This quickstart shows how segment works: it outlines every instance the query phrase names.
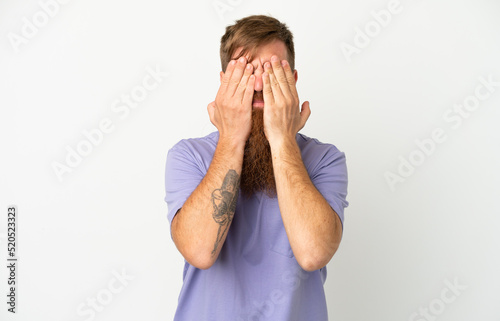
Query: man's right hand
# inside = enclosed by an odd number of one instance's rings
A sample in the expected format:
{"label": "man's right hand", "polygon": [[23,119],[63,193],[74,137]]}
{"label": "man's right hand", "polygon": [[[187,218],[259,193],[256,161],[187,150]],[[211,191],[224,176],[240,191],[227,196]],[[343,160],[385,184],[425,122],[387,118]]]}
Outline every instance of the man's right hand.
{"label": "man's right hand", "polygon": [[226,140],[236,144],[240,144],[244,145],[249,136],[251,128],[252,110],[252,103],[254,92],[255,77],[253,74],[253,66],[247,63],[246,57],[241,57],[238,61],[234,60],[230,61],[222,78],[220,87],[214,102],[210,103],[207,108],[211,122],[216,126],[219,132],[219,140]]}

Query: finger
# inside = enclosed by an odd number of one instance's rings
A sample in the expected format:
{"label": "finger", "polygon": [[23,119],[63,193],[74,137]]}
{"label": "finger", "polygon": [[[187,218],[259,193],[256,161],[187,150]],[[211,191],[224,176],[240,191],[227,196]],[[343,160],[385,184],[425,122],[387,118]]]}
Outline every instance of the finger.
{"label": "finger", "polygon": [[252,106],[252,102],[254,94],[255,78],[256,77],[252,74],[249,78],[245,90],[243,98],[242,103],[247,106]]}
{"label": "finger", "polygon": [[226,70],[222,79],[220,90],[221,91],[225,92],[225,91],[227,88],[235,66],[236,65],[236,61],[235,60],[231,60],[228,64],[226,68]]}
{"label": "finger", "polygon": [[288,61],[284,60],[282,60],[282,64],[284,72],[286,76],[287,82],[290,90],[292,94],[297,96],[298,98],[298,94],[296,88],[296,83],[295,79],[294,74]]}
{"label": "finger", "polygon": [[229,94],[234,95],[235,92],[241,80],[246,64],[246,58],[244,57],[240,57],[237,63],[235,64],[234,69],[228,84],[227,91]]}
{"label": "finger", "polygon": [[[245,68],[244,73],[238,86],[237,93],[242,99],[245,93],[248,86],[248,82],[250,77],[253,72],[253,65],[249,64],[247,64]],[[254,89],[252,86],[252,90]]]}
{"label": "finger", "polygon": [[305,125],[311,113],[311,111],[309,101],[305,101],[302,105],[302,108],[300,114],[301,121],[299,130],[303,128]]}
{"label": "finger", "polygon": [[281,91],[280,86],[274,75],[273,70],[270,63],[266,61],[265,66],[265,72],[267,72],[269,76],[270,86],[275,101],[280,99],[283,95]]}
{"label": "finger", "polygon": [[291,93],[289,87],[288,81],[280,61],[276,55],[271,56],[271,61],[273,72],[282,92],[285,96],[289,96]]}
{"label": "finger", "polygon": [[269,75],[267,71],[266,71],[262,74],[263,86],[263,95],[265,106],[267,106],[270,104],[274,104],[274,98],[270,82]]}

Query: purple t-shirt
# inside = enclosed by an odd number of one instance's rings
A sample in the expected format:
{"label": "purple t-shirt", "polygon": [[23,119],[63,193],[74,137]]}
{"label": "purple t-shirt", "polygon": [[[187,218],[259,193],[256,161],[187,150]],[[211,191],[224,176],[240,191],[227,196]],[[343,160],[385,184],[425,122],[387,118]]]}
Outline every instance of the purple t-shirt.
{"label": "purple t-shirt", "polygon": [[[310,320],[319,321],[328,321],[326,302],[323,285],[327,274],[326,267],[312,272],[305,271],[298,264],[293,254],[285,231],[278,204],[277,198],[270,198],[260,192],[248,199],[242,197],[240,193],[234,217],[219,256],[213,266],[206,270],[201,270],[185,262],[182,287],[174,320],[181,321],[205,320],[216,321],[245,321],[249,320],[298,321]],[[168,219],[170,223],[177,212],[205,176],[211,162],[218,140],[218,132],[214,132],[204,137],[182,140],[169,150],[166,165],[166,193],[165,200],[168,205]],[[320,142],[298,133],[296,138],[304,164],[313,183],[340,218],[343,226],[347,192],[347,172],[345,155],[333,145]]]}

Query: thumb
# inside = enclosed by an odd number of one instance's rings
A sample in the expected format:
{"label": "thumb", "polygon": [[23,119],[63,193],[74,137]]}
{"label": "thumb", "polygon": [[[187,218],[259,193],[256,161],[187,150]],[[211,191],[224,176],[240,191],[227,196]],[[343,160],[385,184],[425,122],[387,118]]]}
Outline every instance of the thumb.
{"label": "thumb", "polygon": [[300,114],[301,121],[299,130],[303,128],[309,117],[311,113],[310,104],[309,106],[309,101],[305,101],[302,105],[301,111]]}
{"label": "thumb", "polygon": [[214,121],[215,117],[215,101],[212,102],[207,105],[207,109],[211,123],[215,125]]}

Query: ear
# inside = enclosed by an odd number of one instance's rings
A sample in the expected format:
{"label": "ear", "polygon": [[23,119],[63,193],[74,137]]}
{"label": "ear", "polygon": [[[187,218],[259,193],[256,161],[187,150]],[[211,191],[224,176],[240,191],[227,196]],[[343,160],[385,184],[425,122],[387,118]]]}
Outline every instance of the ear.
{"label": "ear", "polygon": [[298,79],[298,73],[296,69],[295,68],[294,73],[295,83],[297,83]]}
{"label": "ear", "polygon": [[222,71],[220,71],[220,81],[222,84],[222,79],[224,75],[224,72]]}

